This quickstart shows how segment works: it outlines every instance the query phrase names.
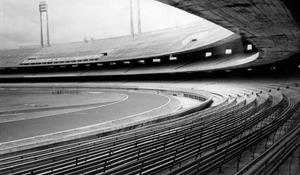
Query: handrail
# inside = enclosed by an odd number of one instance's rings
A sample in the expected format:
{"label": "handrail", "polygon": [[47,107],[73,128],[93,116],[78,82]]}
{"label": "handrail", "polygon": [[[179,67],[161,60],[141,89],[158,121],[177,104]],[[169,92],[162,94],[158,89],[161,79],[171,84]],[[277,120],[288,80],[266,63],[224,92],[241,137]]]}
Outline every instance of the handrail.
{"label": "handrail", "polygon": [[[272,157],[273,160],[279,161],[281,160],[277,158],[283,150],[287,149],[290,147],[288,145],[295,140],[299,139],[300,128],[300,124],[298,124],[294,129],[287,133],[286,132],[286,136],[281,138],[275,143],[266,151],[261,155],[242,168],[241,170],[236,173],[236,175],[260,174],[258,173],[264,170],[262,169],[265,168]],[[300,107],[300,103],[298,103],[294,109],[296,109]]]}

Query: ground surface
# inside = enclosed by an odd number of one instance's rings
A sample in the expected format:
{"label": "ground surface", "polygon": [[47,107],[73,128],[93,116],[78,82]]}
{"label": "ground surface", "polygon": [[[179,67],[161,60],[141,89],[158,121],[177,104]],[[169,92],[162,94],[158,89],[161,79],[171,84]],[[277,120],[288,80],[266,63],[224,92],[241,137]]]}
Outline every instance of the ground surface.
{"label": "ground surface", "polygon": [[24,139],[36,136],[78,128],[132,116],[148,112],[154,109],[167,104],[171,100],[166,96],[157,94],[122,91],[110,91],[90,89],[91,90],[86,89],[81,91],[72,89],[21,89],[6,89],[0,89],[0,109],[1,113],[0,118],[0,143]]}

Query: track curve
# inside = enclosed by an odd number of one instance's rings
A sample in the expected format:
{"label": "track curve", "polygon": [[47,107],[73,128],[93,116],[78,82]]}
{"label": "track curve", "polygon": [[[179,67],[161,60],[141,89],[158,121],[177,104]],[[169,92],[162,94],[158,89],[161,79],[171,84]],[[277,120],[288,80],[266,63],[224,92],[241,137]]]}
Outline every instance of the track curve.
{"label": "track curve", "polygon": [[[169,102],[169,98],[158,94],[143,93],[139,92],[134,92],[122,91],[121,93],[129,97],[124,100],[109,103],[105,103],[99,106],[84,110],[55,115],[39,118],[1,123],[0,124],[0,143],[12,141],[27,138],[68,130],[87,126],[114,120],[147,112],[164,105]],[[105,91],[108,92],[120,93],[120,91]]]}

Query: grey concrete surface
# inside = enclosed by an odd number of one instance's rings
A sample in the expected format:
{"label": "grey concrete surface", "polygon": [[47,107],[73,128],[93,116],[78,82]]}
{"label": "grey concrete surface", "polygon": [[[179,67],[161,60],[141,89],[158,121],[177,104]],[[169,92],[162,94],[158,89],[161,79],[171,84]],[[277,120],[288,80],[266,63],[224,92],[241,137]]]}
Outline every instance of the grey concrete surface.
{"label": "grey concrete surface", "polygon": [[[295,53],[299,52],[300,44],[300,28],[292,16],[289,10],[282,0],[245,0],[241,1],[233,0],[200,0],[157,0],[159,1],[204,18],[222,26],[236,33],[241,34],[248,40],[254,44],[260,51],[261,58],[253,63],[246,65],[248,66],[261,64],[265,64],[287,58]],[[297,4],[295,0],[295,7]]]}

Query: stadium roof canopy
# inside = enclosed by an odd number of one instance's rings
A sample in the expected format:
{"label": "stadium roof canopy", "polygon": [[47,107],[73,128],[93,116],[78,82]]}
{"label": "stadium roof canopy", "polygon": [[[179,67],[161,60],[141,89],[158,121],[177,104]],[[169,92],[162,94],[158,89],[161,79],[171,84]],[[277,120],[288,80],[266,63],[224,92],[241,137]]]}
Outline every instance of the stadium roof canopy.
{"label": "stadium roof canopy", "polygon": [[295,13],[294,16],[298,16],[296,1],[293,5],[292,0],[212,0],[157,0],[163,3],[167,4],[204,18],[222,26],[236,33],[240,34],[255,45],[260,51],[261,59],[259,59],[253,64],[265,64],[287,58],[299,51],[300,41],[300,32],[298,24],[293,17],[291,12]]}

